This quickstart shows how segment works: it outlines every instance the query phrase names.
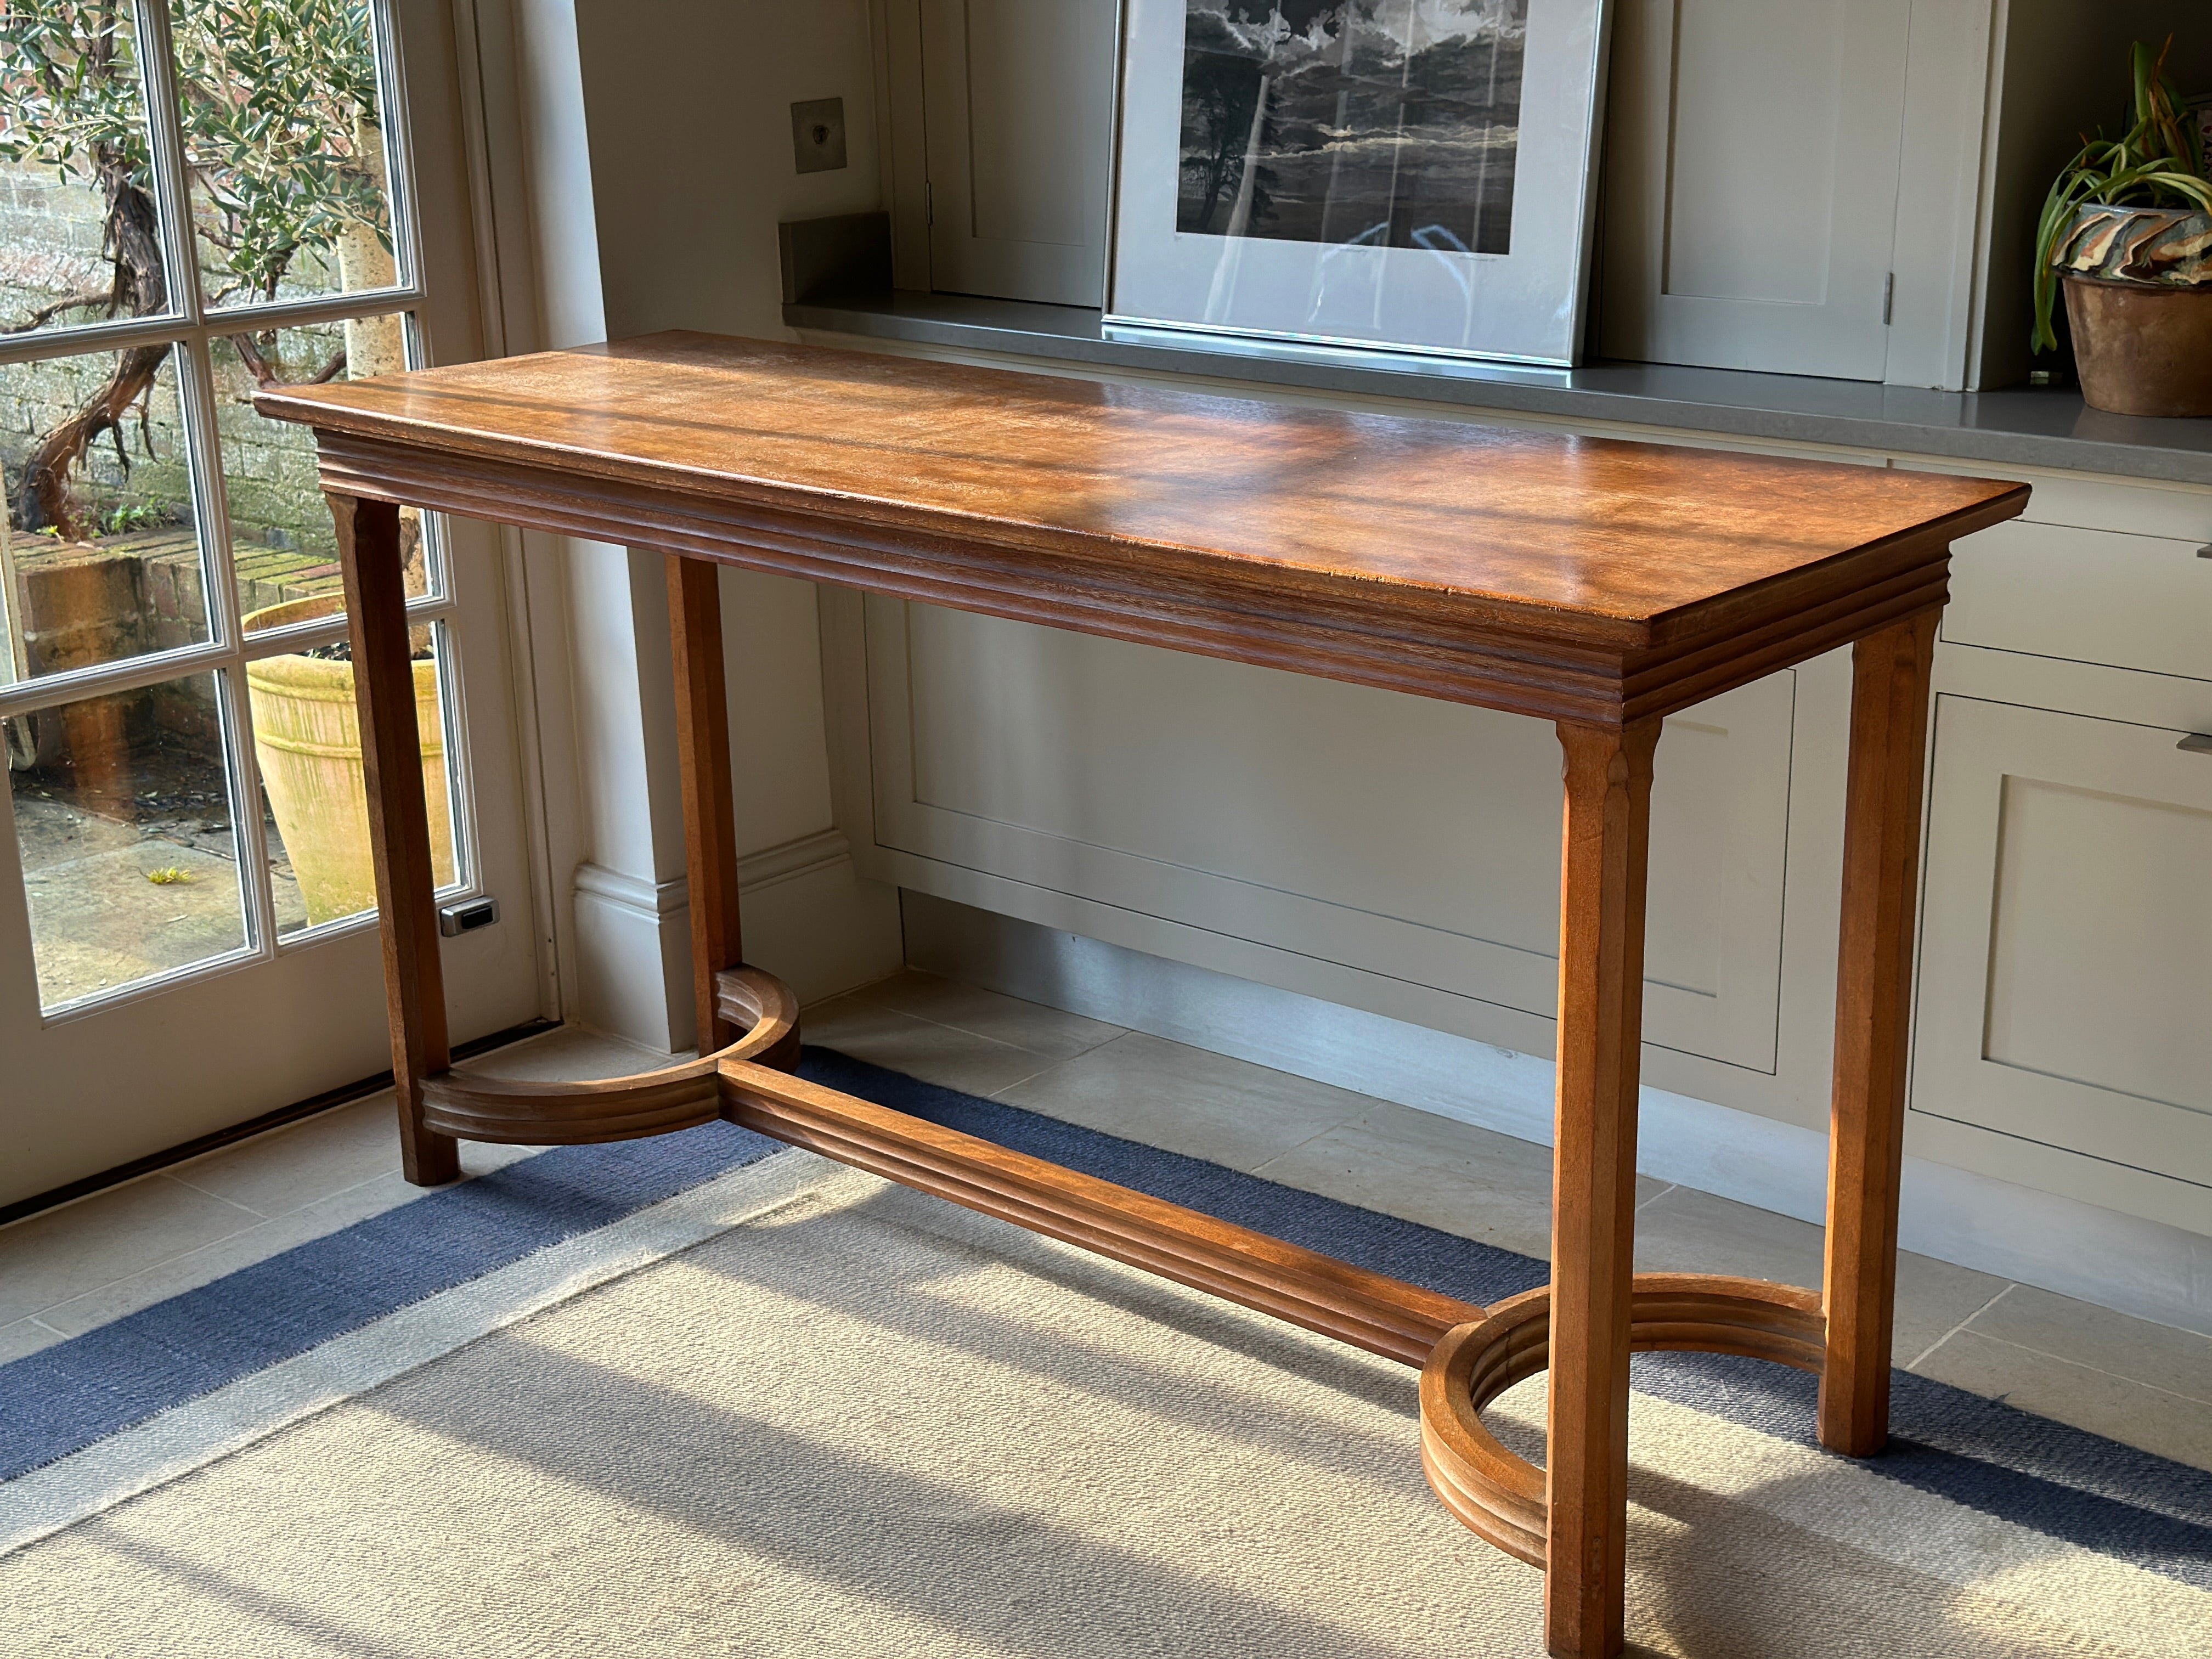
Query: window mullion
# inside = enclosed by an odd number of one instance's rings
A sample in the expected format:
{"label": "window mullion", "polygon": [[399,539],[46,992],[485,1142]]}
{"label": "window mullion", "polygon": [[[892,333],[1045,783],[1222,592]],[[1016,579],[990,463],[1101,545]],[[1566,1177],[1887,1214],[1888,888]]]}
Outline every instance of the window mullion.
{"label": "window mullion", "polygon": [[228,647],[229,666],[218,678],[225,768],[233,799],[232,827],[250,950],[271,957],[276,947],[276,926],[250,701],[240,652],[244,634],[216,416],[216,386],[207,332],[197,330],[179,349],[181,358],[179,382],[191,481],[201,530],[204,579],[211,628],[216,640]]}
{"label": "window mullion", "polygon": [[200,323],[203,313],[191,219],[191,192],[172,33],[166,0],[135,0],[142,87],[145,99],[149,136],[150,158],[171,309],[189,326]]}
{"label": "window mullion", "polygon": [[388,3],[370,6],[379,85],[379,126],[385,149],[386,191],[398,269],[403,284],[413,290],[422,284],[419,227],[416,223],[412,149],[404,68],[395,6]]}
{"label": "window mullion", "polygon": [[349,290],[340,294],[285,301],[240,303],[221,308],[202,325],[211,335],[304,327],[381,316],[420,304],[423,296],[416,288],[397,285],[392,288]]}
{"label": "window mullion", "polygon": [[126,692],[228,665],[237,657],[234,648],[211,643],[204,643],[45,676],[0,687],[0,715],[12,716],[99,696]]}
{"label": "window mullion", "polygon": [[247,947],[262,958],[274,958],[278,936],[266,836],[265,817],[247,681],[243,665],[235,665],[218,675],[218,699],[223,737],[225,768],[232,799],[232,830],[239,866],[239,885],[246,916]]}
{"label": "window mullion", "polygon": [[[19,335],[0,336],[0,367],[105,350],[124,351],[135,347],[174,340],[185,331],[187,325],[175,316],[124,317],[65,327],[52,327]],[[167,253],[163,254],[166,282]]]}
{"label": "window mullion", "polygon": [[179,345],[179,389],[187,444],[189,470],[201,533],[204,581],[208,584],[207,604],[213,639],[234,649],[243,635],[216,418],[215,380],[207,336],[197,333]]}

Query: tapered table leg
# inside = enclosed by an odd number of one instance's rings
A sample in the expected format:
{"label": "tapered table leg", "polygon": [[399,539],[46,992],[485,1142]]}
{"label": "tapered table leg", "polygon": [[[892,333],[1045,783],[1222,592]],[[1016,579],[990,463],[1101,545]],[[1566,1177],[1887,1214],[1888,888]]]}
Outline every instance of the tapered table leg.
{"label": "tapered table leg", "polygon": [[1565,783],[1559,1011],[1547,1475],[1548,1517],[1545,1626],[1547,1651],[1564,1659],[1608,1659],[1620,1650],[1624,1626],[1629,1371],[1637,1121],[1650,793],[1659,720],[1650,719],[1616,731],[1560,722]]}
{"label": "tapered table leg", "polygon": [[336,523],[351,638],[356,695],[362,734],[368,811],[380,920],[404,1169],[406,1180],[426,1187],[456,1180],[460,1173],[456,1140],[424,1127],[422,1079],[450,1064],[432,862],[399,541],[399,509],[392,504],[333,494],[327,496]]}
{"label": "tapered table leg", "polygon": [[732,771],[719,593],[719,567],[710,562],[670,555],[666,561],[674,666],[698,1048],[703,1055],[733,1042],[738,1033],[716,1010],[715,975],[741,964],[742,951]]}
{"label": "tapered table leg", "polygon": [[1872,1456],[1887,1441],[1916,892],[1930,671],[1938,613],[1930,612],[1856,642],[1838,990],[1824,1295],[1828,1346],[1819,1400],[1819,1437],[1825,1447],[1851,1456]]}

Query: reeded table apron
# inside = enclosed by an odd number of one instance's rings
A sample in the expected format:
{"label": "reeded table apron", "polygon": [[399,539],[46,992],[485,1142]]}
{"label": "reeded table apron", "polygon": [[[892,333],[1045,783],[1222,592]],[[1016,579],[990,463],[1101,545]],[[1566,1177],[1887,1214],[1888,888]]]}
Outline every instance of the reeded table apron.
{"label": "reeded table apron", "polygon": [[[1552,1654],[1607,1659],[1622,1647],[1631,1351],[1682,1348],[1756,1356],[1818,1374],[1821,1443],[1863,1457],[1886,1443],[1910,968],[1930,659],[1954,539],[2021,512],[2022,485],[1283,405],[674,332],[605,346],[258,395],[261,413],[313,426],[341,544],[368,769],[401,1132],[409,1179],[432,1185],[457,1176],[457,1139],[534,1144],[613,1140],[726,1119],[1420,1368],[1423,1463],[1436,1492],[1468,1528],[1546,1572],[1546,1640]],[[725,563],[1553,720],[1565,761],[1552,1283],[1486,1310],[795,1079],[797,1004],[787,987],[742,961],[716,565]],[[665,552],[671,599],[701,1057],[630,1079],[557,1085],[461,1078],[450,1066],[398,535],[401,504]],[[1847,642],[1854,665],[1824,1291],[1698,1274],[1634,1274],[1632,1258],[1649,797],[1662,717]],[[1549,1443],[1543,1472],[1504,1449],[1478,1415],[1506,1387],[1548,1368]]]}

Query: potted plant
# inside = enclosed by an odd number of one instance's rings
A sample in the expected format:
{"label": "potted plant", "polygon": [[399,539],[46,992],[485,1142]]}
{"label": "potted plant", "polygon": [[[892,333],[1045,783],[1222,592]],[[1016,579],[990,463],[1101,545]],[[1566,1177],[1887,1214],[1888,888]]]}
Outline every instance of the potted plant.
{"label": "potted plant", "polygon": [[[252,661],[246,671],[257,756],[264,789],[311,927],[375,908],[376,899],[363,757],[350,649],[343,643]],[[436,669],[424,629],[412,670],[434,877],[441,887],[455,879]],[[248,628],[276,628],[337,614],[343,597],[333,592],[264,608],[246,617]]]}
{"label": "potted plant", "polygon": [[2056,179],[2041,214],[2035,257],[2035,350],[2056,349],[2055,299],[2063,288],[2084,400],[2094,408],[2136,416],[2212,416],[2212,179],[2207,178],[2203,143],[2177,90],[2164,71],[2171,36],[2162,49],[2138,41],[2132,46],[2133,123],[2119,139],[2090,138]]}

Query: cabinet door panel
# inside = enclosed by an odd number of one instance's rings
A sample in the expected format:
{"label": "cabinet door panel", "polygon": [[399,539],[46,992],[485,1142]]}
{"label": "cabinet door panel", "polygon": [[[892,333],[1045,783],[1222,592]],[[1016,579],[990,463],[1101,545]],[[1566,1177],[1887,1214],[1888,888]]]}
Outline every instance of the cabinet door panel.
{"label": "cabinet door panel", "polygon": [[931,286],[940,290],[1094,307],[1102,303],[1115,20],[1115,0],[922,0],[924,89],[930,195]]}
{"label": "cabinet door panel", "polygon": [[[902,851],[1548,1018],[1556,1000],[1560,763],[1555,732],[1544,722],[944,610],[877,599],[868,605],[868,656],[878,840]],[[1794,675],[1780,675],[1671,719],[1657,751],[1645,1031],[1652,1042],[1764,1071],[1773,1069]]]}
{"label": "cabinet door panel", "polygon": [[1937,708],[1913,1109],[2212,1187],[2212,1024],[2203,1017],[2212,956],[2212,756],[2177,750],[2179,732],[1945,696]]}
{"label": "cabinet door panel", "polygon": [[1910,8],[1908,0],[1628,0],[1617,15],[1607,138],[1607,271],[1601,324],[1604,354],[1630,359],[1879,380],[1887,356],[1887,292],[1898,191]]}

